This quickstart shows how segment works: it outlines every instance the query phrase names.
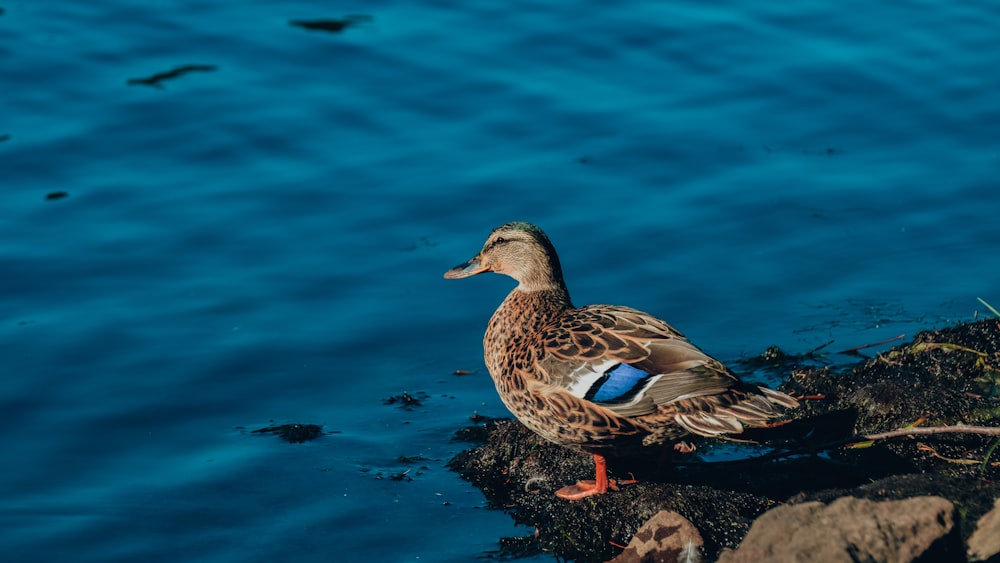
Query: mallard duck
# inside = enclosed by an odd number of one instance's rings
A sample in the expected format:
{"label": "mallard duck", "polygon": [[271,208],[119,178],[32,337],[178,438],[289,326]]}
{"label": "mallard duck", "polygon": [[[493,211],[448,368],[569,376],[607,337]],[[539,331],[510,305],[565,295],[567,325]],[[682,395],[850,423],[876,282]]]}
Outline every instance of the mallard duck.
{"label": "mallard duck", "polygon": [[604,454],[662,444],[688,434],[715,436],[742,432],[744,426],[763,426],[777,414],[775,406],[797,407],[797,400],[777,391],[744,383],[721,363],[690,343],[684,335],[655,316],[631,308],[612,305],[593,305],[577,308],[572,305],[555,248],[541,229],[527,222],[510,222],[494,229],[477,255],[443,274],[446,279],[464,278],[486,272],[504,274],[519,282],[491,317],[484,338],[485,363],[503,403],[525,426],[549,441],[594,455],[595,477],[558,490],[558,497],[574,500],[604,493],[618,485],[608,479]]}

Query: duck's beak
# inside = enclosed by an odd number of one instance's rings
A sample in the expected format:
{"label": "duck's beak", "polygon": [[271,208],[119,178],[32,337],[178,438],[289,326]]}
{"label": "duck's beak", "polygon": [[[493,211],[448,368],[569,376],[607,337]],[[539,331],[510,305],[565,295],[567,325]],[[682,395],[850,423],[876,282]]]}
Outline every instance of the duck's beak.
{"label": "duck's beak", "polygon": [[480,259],[479,254],[468,261],[449,270],[444,273],[444,279],[458,279],[473,276],[490,270],[489,268],[482,265]]}

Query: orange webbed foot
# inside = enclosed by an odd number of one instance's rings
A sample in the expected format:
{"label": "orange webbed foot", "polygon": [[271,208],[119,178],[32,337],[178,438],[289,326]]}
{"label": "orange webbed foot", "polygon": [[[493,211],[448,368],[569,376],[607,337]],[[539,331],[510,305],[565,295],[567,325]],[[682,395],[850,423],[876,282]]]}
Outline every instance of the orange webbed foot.
{"label": "orange webbed foot", "polygon": [[634,479],[618,481],[608,479],[606,471],[606,462],[604,457],[598,454],[593,454],[595,465],[595,480],[582,480],[573,485],[561,488],[555,494],[559,497],[568,500],[578,500],[589,497],[606,493],[608,489],[617,490],[619,484],[624,485],[637,483],[638,481]]}
{"label": "orange webbed foot", "polygon": [[564,487],[555,492],[557,497],[568,500],[580,500],[592,496],[603,494],[607,491],[607,487],[602,490],[597,485],[594,480],[582,480],[573,485]]}
{"label": "orange webbed foot", "polygon": [[563,487],[554,493],[560,498],[568,500],[577,500],[606,493],[608,489],[618,491],[619,489],[619,484],[624,485],[633,484],[639,481],[632,479],[619,481],[609,480],[606,487],[599,487],[595,480],[583,480],[579,481],[574,485]]}

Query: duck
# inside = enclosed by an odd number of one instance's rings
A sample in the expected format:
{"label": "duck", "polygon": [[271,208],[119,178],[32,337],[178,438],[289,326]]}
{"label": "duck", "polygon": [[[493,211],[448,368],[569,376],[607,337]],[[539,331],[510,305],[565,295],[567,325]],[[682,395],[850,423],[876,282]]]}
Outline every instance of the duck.
{"label": "duck", "polygon": [[521,423],[547,441],[593,455],[595,480],[583,480],[555,491],[561,499],[578,500],[618,489],[618,482],[608,479],[605,456],[660,446],[688,435],[719,437],[741,433],[745,427],[763,427],[782,413],[777,407],[796,408],[799,402],[782,392],[744,382],[720,362],[693,345],[681,332],[649,313],[623,306],[600,304],[575,307],[570,298],[556,250],[546,234],[536,225],[518,220],[494,227],[477,255],[445,272],[444,279],[461,279],[488,272],[509,276],[517,283],[490,318],[483,340],[484,360],[502,403]]}

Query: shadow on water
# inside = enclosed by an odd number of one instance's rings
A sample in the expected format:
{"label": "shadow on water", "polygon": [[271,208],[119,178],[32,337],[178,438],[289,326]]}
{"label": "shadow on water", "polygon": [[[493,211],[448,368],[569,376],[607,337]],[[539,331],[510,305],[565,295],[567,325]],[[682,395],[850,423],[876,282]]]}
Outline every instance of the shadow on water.
{"label": "shadow on water", "polygon": [[126,81],[128,85],[149,86],[158,89],[165,89],[163,82],[176,79],[184,75],[194,72],[214,72],[218,70],[218,67],[214,65],[196,64],[188,64],[175,67],[169,70],[155,73],[146,77],[133,78]]}
{"label": "shadow on water", "polygon": [[370,24],[375,20],[371,15],[353,14],[340,18],[309,20],[290,20],[289,25],[311,31],[317,31],[331,33],[341,33],[347,29]]}

